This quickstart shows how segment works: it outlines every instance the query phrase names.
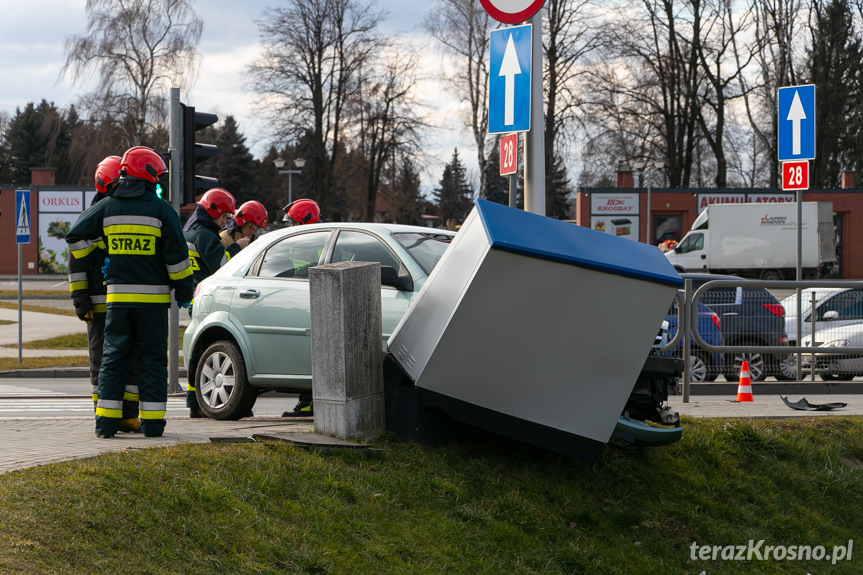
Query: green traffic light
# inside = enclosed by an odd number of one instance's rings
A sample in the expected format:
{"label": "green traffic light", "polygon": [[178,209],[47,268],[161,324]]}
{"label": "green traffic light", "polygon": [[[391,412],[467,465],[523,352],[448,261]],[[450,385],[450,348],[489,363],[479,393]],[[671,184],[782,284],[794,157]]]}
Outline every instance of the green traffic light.
{"label": "green traffic light", "polygon": [[163,189],[161,185],[162,184],[157,183],[156,186],[156,194],[161,200],[163,197]]}

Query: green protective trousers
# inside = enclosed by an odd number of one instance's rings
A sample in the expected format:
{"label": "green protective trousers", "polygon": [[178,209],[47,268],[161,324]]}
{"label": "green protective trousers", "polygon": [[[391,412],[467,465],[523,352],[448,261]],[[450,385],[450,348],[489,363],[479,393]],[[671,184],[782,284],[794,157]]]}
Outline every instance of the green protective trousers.
{"label": "green protective trousers", "polygon": [[109,305],[105,326],[103,353],[98,383],[96,417],[96,434],[112,436],[116,433],[123,415],[123,400],[125,393],[126,375],[136,355],[138,359],[139,410],[144,435],[154,437],[161,436],[165,427],[165,415],[167,404],[167,348],[168,326],[167,313],[164,307],[115,307]]}

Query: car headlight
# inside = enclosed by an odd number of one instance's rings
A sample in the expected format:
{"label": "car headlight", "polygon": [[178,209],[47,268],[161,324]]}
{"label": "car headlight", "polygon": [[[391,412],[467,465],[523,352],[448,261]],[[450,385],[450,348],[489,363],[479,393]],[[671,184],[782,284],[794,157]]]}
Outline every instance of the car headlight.
{"label": "car headlight", "polygon": [[835,340],[821,344],[819,347],[827,348],[834,347],[832,348],[843,347],[850,347],[850,342],[845,339],[839,339]]}

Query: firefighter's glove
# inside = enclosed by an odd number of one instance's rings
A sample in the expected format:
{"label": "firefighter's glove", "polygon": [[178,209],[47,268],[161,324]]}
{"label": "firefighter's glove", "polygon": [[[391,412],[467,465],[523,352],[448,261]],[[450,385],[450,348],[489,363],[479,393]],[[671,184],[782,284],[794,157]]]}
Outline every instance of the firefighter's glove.
{"label": "firefighter's glove", "polygon": [[104,277],[107,277],[108,270],[109,264],[109,258],[105,257],[103,265],[101,268],[101,271]]}
{"label": "firefighter's glove", "polygon": [[191,308],[192,302],[194,300],[190,300],[185,302],[180,303],[180,306],[184,308],[189,309]]}
{"label": "firefighter's glove", "polygon": [[84,313],[78,313],[76,314],[79,319],[87,323],[91,322],[93,318],[93,312],[94,311],[90,310]]}

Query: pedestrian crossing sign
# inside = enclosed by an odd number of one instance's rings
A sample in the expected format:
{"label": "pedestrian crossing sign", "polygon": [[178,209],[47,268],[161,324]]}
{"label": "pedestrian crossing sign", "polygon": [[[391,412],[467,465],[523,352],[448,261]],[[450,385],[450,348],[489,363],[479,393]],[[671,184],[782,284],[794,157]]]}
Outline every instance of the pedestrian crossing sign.
{"label": "pedestrian crossing sign", "polygon": [[16,190],[16,207],[15,212],[16,216],[16,244],[29,244],[31,232],[30,219],[30,190]]}

